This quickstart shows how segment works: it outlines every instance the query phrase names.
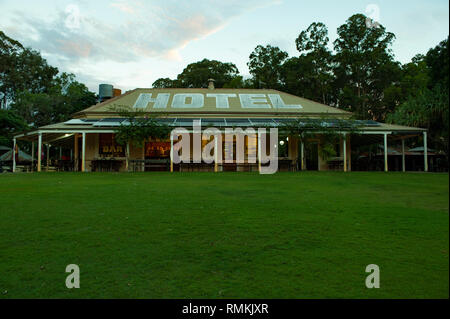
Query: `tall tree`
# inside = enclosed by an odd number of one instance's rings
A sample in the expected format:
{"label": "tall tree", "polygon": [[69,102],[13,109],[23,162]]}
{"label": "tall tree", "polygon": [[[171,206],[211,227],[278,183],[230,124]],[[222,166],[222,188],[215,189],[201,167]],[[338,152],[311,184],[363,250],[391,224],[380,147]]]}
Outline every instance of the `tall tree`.
{"label": "tall tree", "polygon": [[443,88],[449,88],[449,37],[441,42],[434,48],[430,49],[426,55],[425,59],[426,63],[429,68],[430,72],[431,82],[434,84],[439,84]]}
{"label": "tall tree", "polygon": [[26,130],[28,126],[24,119],[22,118],[14,112],[10,110],[6,110],[0,109],[0,145],[3,145],[12,147],[12,143],[13,135]]}
{"label": "tall tree", "polygon": [[426,64],[424,55],[417,54],[412,60],[412,61],[401,66],[400,80],[384,90],[382,102],[386,105],[389,112],[395,112],[396,108],[403,103],[404,103],[411,97],[415,97],[423,93],[429,87],[430,79],[428,66]]}
{"label": "tall tree", "polygon": [[237,75],[239,76],[235,76],[230,82],[224,84],[223,88],[254,88],[254,84],[252,80],[253,79],[245,79],[243,78],[245,77]]}
{"label": "tall tree", "polygon": [[328,47],[329,38],[328,37],[328,31],[325,25],[319,22],[314,22],[305,30],[301,32],[295,42],[297,49],[300,53],[298,61],[303,67],[303,72],[301,76],[302,80],[310,88],[305,91],[304,96],[313,100],[320,101],[325,104],[331,104],[332,96],[332,84],[333,80],[332,65],[332,54]]}
{"label": "tall tree", "polygon": [[231,63],[226,63],[215,60],[204,59],[201,61],[189,64],[183,71],[182,73],[177,76],[177,85],[180,87],[185,87],[200,88],[207,87],[208,83],[208,79],[215,79],[215,87],[222,88],[227,83],[231,82],[239,73],[239,71],[235,64]]}
{"label": "tall tree", "polygon": [[310,55],[301,55],[298,57],[291,57],[284,62],[281,69],[281,74],[282,90],[292,94],[316,101],[324,103],[328,105],[333,105],[335,98],[331,79],[332,75],[325,73],[318,77],[312,60],[314,58]]}
{"label": "tall tree", "polygon": [[418,55],[413,58],[412,62],[403,66],[404,76],[403,74],[402,85],[403,93],[406,97],[404,102],[396,108],[394,112],[388,116],[387,120],[392,123],[428,128],[430,142],[429,145],[434,148],[445,153],[448,159],[449,152],[448,148],[449,138],[449,84],[448,79],[449,61],[448,38],[434,48],[430,49],[426,55]]}
{"label": "tall tree", "polygon": [[430,75],[430,71],[426,61],[424,55],[419,54],[413,57],[411,62],[407,63],[402,66],[402,75],[400,83],[402,98],[402,102],[406,101],[410,96],[415,96],[419,95],[423,93],[425,89],[430,88],[430,84],[431,80]]}
{"label": "tall tree", "polygon": [[300,61],[299,57],[291,57],[286,60],[281,67],[280,74],[280,80],[282,84],[282,90],[289,93],[295,95],[313,99],[308,94],[305,89],[305,85],[304,81],[303,74],[305,74],[304,68],[304,64]]}
{"label": "tall tree", "polygon": [[43,59],[39,52],[31,49],[25,48],[17,41],[10,38],[0,31],[0,84],[1,106],[4,108],[15,100],[17,93],[25,90],[32,93],[46,93],[54,85],[53,80],[58,73],[58,69],[49,65],[45,59]]}
{"label": "tall tree", "polygon": [[15,112],[26,120],[30,125],[35,127],[68,120],[72,114],[96,103],[96,97],[94,93],[89,91],[85,85],[76,81],[73,74],[63,73],[54,79],[53,84],[45,93],[33,93],[27,90],[22,91],[17,93],[16,100],[11,106],[11,110]]}
{"label": "tall tree", "polygon": [[27,123],[32,127],[38,127],[56,122],[53,117],[54,113],[53,111],[60,102],[58,98],[58,102],[57,100],[46,93],[32,93],[26,90],[18,93],[16,97],[15,101],[11,106],[10,110],[14,112],[26,120]]}
{"label": "tall tree", "polygon": [[75,75],[73,74],[62,73],[61,75],[57,77],[57,85],[55,85],[53,91],[56,96],[61,95],[62,97],[62,102],[59,106],[59,108],[55,110],[55,121],[65,121],[71,118],[71,115],[97,103],[96,102],[96,94],[88,89],[86,85],[75,80]]}
{"label": "tall tree", "polygon": [[345,24],[337,29],[338,37],[334,42],[335,56],[335,65],[336,86],[339,92],[338,105],[343,108],[353,111],[361,118],[383,120],[386,114],[391,111],[383,99],[385,91],[397,82],[401,76],[400,64],[394,60],[391,48],[392,43],[395,38],[394,34],[386,31],[385,27],[380,24],[367,27],[366,18],[363,14],[355,14],[348,19]]}
{"label": "tall tree", "polygon": [[253,77],[253,80],[257,88],[281,89],[282,84],[281,79],[282,65],[288,57],[288,53],[276,47],[269,45],[264,46],[258,45],[250,55],[248,65],[250,73]]}
{"label": "tall tree", "polygon": [[6,108],[8,100],[12,98],[14,92],[13,91],[11,83],[12,81],[12,73],[14,73],[14,66],[15,66],[18,54],[24,50],[24,49],[21,43],[7,36],[0,30],[0,99],[0,108]]}
{"label": "tall tree", "polygon": [[387,118],[388,122],[403,125],[419,127],[428,129],[430,142],[429,146],[445,153],[448,158],[449,130],[449,94],[448,89],[443,89],[439,84],[432,89],[426,89],[420,94],[416,96],[410,96],[408,100],[396,109],[394,113],[390,114]]}
{"label": "tall tree", "polygon": [[153,82],[152,87],[155,88],[176,88],[177,86],[177,81],[169,78],[160,78]]}

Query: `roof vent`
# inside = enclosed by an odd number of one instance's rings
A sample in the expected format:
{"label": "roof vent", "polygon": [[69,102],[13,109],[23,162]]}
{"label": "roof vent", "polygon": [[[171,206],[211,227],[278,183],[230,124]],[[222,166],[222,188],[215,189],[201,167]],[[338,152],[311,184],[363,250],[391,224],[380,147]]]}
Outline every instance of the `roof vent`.
{"label": "roof vent", "polygon": [[214,82],[216,81],[213,79],[208,79],[208,89],[212,89],[211,90],[215,89]]}

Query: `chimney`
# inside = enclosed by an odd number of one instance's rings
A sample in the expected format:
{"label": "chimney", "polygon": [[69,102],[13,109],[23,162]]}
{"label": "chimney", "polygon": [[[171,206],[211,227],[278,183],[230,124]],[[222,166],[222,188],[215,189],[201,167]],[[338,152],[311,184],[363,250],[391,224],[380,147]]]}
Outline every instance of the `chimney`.
{"label": "chimney", "polygon": [[121,89],[113,88],[113,97],[119,96],[123,93],[121,93]]}
{"label": "chimney", "polygon": [[208,79],[208,89],[212,89],[211,90],[215,89],[214,82],[216,81],[213,79]]}

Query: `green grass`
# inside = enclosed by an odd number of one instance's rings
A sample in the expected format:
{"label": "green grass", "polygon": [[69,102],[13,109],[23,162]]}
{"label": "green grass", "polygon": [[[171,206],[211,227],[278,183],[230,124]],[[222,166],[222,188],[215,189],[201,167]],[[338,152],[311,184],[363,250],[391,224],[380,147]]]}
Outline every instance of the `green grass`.
{"label": "green grass", "polygon": [[[449,174],[397,173],[327,173],[309,172],[262,175],[251,173],[200,173],[82,174],[78,173],[4,174],[0,176],[0,298],[308,298],[449,298]],[[81,268],[81,289],[65,288],[65,266],[74,263]],[[365,284],[367,264],[379,264],[381,277],[381,289],[366,289]]]}

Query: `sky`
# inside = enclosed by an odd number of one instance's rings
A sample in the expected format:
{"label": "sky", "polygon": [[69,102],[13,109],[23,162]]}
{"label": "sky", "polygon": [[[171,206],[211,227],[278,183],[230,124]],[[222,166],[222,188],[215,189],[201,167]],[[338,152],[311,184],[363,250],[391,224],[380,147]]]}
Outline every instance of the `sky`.
{"label": "sky", "polygon": [[295,40],[300,32],[305,29],[313,22],[323,22],[328,28],[331,44],[337,37],[336,29],[355,13],[363,13],[380,23],[397,36],[392,48],[396,59],[402,63],[407,63],[418,53],[424,54],[449,35],[449,0],[381,0],[377,1],[349,0],[342,1],[322,0],[161,0],[83,0],[79,1],[55,0],[0,0],[0,28],[6,35],[19,41],[26,46],[40,51],[51,65],[58,67],[60,71],[74,73],[78,81],[85,83],[91,91],[98,92],[99,83],[112,84],[123,91],[138,88],[150,87],[155,80],[162,77],[174,78],[189,64],[205,58],[234,63],[245,77],[249,74],[247,64],[250,54],[257,45],[276,45],[293,57],[299,54],[295,47]]}

